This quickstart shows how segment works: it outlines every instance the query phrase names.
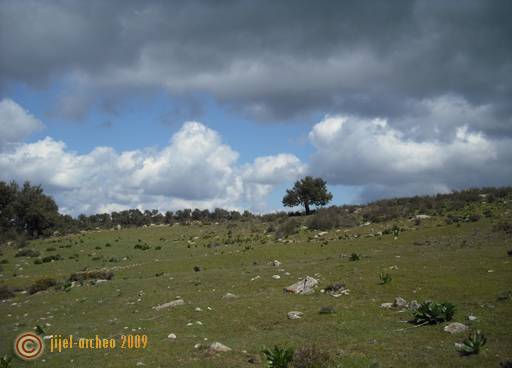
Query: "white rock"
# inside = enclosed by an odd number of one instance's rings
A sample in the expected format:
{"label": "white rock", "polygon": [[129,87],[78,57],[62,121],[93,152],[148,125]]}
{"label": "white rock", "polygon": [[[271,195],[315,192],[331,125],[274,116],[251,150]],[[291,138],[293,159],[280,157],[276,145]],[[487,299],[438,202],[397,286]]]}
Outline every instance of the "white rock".
{"label": "white rock", "polygon": [[165,303],[154,307],[152,308],[158,311],[166,308],[175,307],[180,305],[184,305],[185,303],[183,299],[178,299],[167,303]]}
{"label": "white rock", "polygon": [[274,267],[279,267],[281,264],[281,262],[277,260],[275,260],[271,262]]}
{"label": "white rock", "polygon": [[400,297],[396,297],[394,303],[393,302],[393,307],[398,308],[407,308],[408,306],[408,304],[406,300]]}
{"label": "white rock", "polygon": [[287,315],[288,319],[300,319],[303,315],[303,313],[299,311],[289,311]]}
{"label": "white rock", "polygon": [[177,337],[174,333],[170,333],[168,336],[169,339],[175,340]]}
{"label": "white rock", "polygon": [[282,277],[279,275],[273,275],[272,278],[275,279],[279,279]]}
{"label": "white rock", "polygon": [[305,278],[290,286],[284,289],[287,292],[289,292],[297,294],[310,294],[314,292],[314,288],[318,285],[319,281],[309,276],[306,276]]}
{"label": "white rock", "polygon": [[225,345],[219,342],[213,342],[209,347],[207,352],[211,355],[221,352],[227,352],[232,350],[232,349]]}
{"label": "white rock", "polygon": [[469,315],[468,317],[467,315],[467,318],[469,321],[473,321],[477,320],[477,317],[473,315]]}
{"label": "white rock", "polygon": [[444,327],[444,331],[448,332],[452,334],[460,333],[464,332],[468,330],[468,326],[465,325],[461,323],[455,322],[453,322]]}
{"label": "white rock", "polygon": [[388,309],[393,308],[394,303],[392,303],[386,302],[388,303],[383,303],[379,306],[382,308]]}
{"label": "white rock", "polygon": [[234,299],[238,298],[238,296],[232,293],[229,292],[227,293],[221,298],[226,299]]}

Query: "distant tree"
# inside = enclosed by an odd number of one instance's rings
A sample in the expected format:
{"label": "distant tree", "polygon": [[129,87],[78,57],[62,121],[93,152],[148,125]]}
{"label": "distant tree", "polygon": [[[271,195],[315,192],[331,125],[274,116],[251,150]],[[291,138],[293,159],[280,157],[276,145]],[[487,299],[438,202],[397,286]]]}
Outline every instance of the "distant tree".
{"label": "distant tree", "polygon": [[310,212],[310,206],[313,205],[317,206],[322,205],[326,205],[332,198],[332,194],[327,191],[326,182],[320,178],[314,178],[310,176],[307,176],[300,180],[296,181],[293,188],[287,190],[282,202],[284,206],[291,207],[303,205],[307,216]]}

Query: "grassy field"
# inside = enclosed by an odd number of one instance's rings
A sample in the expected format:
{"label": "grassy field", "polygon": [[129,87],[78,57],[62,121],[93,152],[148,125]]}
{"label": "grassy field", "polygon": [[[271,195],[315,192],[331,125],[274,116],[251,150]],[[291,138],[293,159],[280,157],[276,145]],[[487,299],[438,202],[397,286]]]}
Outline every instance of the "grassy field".
{"label": "grassy field", "polygon": [[[47,334],[80,337],[119,337],[128,334],[147,334],[149,341],[147,349],[80,350],[76,349],[50,353],[48,347],[40,360],[29,362],[13,359],[12,367],[251,367],[264,365],[261,349],[275,345],[297,347],[313,343],[331,352],[341,367],[497,367],[501,361],[512,358],[512,300],[498,295],[512,290],[512,257],[507,256],[507,250],[512,248],[510,235],[493,230],[493,219],[483,218],[477,222],[446,225],[443,218],[433,217],[416,226],[409,220],[402,220],[400,225],[407,229],[395,240],[392,235],[370,236],[393,224],[388,223],[333,230],[319,237],[318,232],[305,229],[283,241],[277,241],[274,235],[265,233],[268,223],[240,222],[235,224],[183,225],[100,231],[30,242],[28,248],[39,250],[42,256],[60,254],[64,260],[34,265],[35,258],[15,257],[15,247],[3,247],[1,284],[25,289],[39,279],[49,276],[63,283],[75,272],[82,270],[109,269],[115,274],[112,280],[94,285],[87,283],[64,290],[55,287],[32,295],[22,292],[0,303],[0,354],[10,354],[16,335],[40,325]],[[453,320],[483,331],[489,340],[479,355],[462,357],[455,351],[454,343],[462,341],[467,334],[452,335],[442,330],[446,324],[410,328],[411,312],[380,308],[381,303],[392,302],[396,296],[421,302],[426,299],[454,303],[457,309]],[[282,290],[307,274],[321,281],[313,295],[289,295]],[[336,298],[319,291],[333,282],[345,283],[351,294]],[[216,340],[232,348],[231,352],[207,355],[204,350]],[[179,297],[187,304],[156,311],[153,307],[173,300]],[[379,272],[389,273],[393,279],[389,284],[379,285]],[[304,312],[303,319],[287,320],[287,313],[293,310]],[[325,306],[335,307],[336,314],[320,314],[319,309]],[[349,261],[349,255],[354,252],[362,255],[360,261]],[[149,244],[148,250],[134,249],[136,244]],[[232,299],[222,298],[228,291],[239,297]],[[274,259],[283,262],[278,268],[270,264]],[[477,316],[476,321],[467,321],[467,315]],[[213,242],[220,243],[219,247],[206,247]],[[177,334],[175,341],[168,338],[170,333]]]}

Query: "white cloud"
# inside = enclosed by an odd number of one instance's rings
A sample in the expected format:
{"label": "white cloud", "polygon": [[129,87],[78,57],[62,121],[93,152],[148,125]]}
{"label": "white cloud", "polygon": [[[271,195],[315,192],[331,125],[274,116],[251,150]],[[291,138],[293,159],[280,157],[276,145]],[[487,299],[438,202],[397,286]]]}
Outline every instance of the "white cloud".
{"label": "white cloud", "polygon": [[8,146],[21,142],[31,134],[36,131],[42,128],[43,124],[36,118],[12,100],[7,98],[0,101],[0,151]]}
{"label": "white cloud", "polygon": [[512,173],[511,160],[510,140],[492,140],[481,132],[471,131],[464,124],[455,128],[455,133],[451,138],[443,140],[438,139],[426,140],[419,142],[407,137],[404,133],[390,126],[386,119],[364,119],[351,116],[328,116],[314,126],[309,134],[310,141],[316,149],[310,164],[313,173],[323,177],[331,184],[362,186],[363,199],[371,199],[388,195],[406,195],[418,193],[431,193],[472,186],[495,185],[505,185],[510,183]]}
{"label": "white cloud", "polygon": [[47,191],[54,196],[62,211],[71,214],[104,212],[133,208],[163,210],[185,208],[212,208],[219,207],[233,209],[265,207],[265,196],[278,185],[293,179],[304,171],[304,166],[297,157],[287,154],[257,158],[253,163],[241,166],[237,163],[238,153],[222,142],[221,136],[215,131],[198,122],[186,122],[172,137],[168,145],[160,150],[150,149],[120,152],[108,147],[98,147],[86,154],[78,154],[68,149],[64,142],[57,141],[49,137],[33,143],[19,144],[0,154],[0,180],[30,181],[35,184],[42,184]]}

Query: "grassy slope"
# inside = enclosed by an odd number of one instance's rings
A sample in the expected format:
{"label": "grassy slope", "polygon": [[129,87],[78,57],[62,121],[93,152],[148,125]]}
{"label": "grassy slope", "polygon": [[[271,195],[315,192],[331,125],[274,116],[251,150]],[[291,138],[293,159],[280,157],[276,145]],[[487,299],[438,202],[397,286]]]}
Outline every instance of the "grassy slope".
{"label": "grassy slope", "polygon": [[[38,278],[49,276],[62,280],[84,267],[113,269],[115,276],[112,281],[94,286],[76,287],[67,292],[53,290],[32,295],[21,294],[0,304],[0,353],[8,353],[17,334],[48,322],[47,333],[80,336],[116,336],[123,333],[146,333],[149,337],[149,349],[140,351],[71,351],[44,355],[43,360],[27,363],[16,361],[15,367],[135,367],[138,361],[149,367],[234,367],[255,366],[246,362],[249,355],[259,355],[262,347],[276,344],[296,346],[313,342],[336,353],[344,367],[367,367],[375,361],[382,367],[488,367],[495,367],[504,358],[512,359],[512,301],[496,301],[497,294],[511,289],[512,263],[505,251],[512,246],[504,233],[493,233],[490,219],[458,226],[442,224],[441,218],[424,221],[418,229],[405,232],[395,241],[390,234],[380,238],[337,239],[344,231],[331,231],[320,240],[309,240],[316,232],[304,231],[291,237],[293,244],[277,243],[271,237],[263,244],[265,225],[240,224],[232,230],[234,235],[249,239],[239,245],[210,249],[204,246],[214,240],[221,241],[226,238],[227,228],[221,225],[158,227],[97,232],[63,238],[32,242],[30,246],[46,254],[60,253],[66,260],[34,266],[31,258],[14,258],[15,249],[6,249],[2,257],[7,259],[1,279],[3,285],[25,287]],[[394,331],[410,325],[400,322],[409,318],[410,314],[379,308],[382,302],[392,302],[397,295],[407,299],[449,301],[458,306],[454,321],[464,322],[468,314],[475,314],[479,320],[469,323],[486,334],[489,341],[479,356],[461,357],[454,351],[454,342],[461,341],[464,335],[449,335],[440,325]],[[317,277],[323,287],[332,282],[345,282],[351,294],[337,299],[319,292],[309,296],[285,295],[281,289],[306,275]],[[193,349],[196,343],[207,344],[217,340],[233,348],[233,352],[207,357],[201,349]],[[153,306],[172,300],[179,295],[188,305],[158,311],[152,310]],[[95,254],[105,258],[130,256],[129,260],[113,263],[91,260]],[[378,231],[389,224],[352,228],[349,233]],[[394,279],[389,285],[378,285],[379,271],[389,272]],[[292,310],[305,312],[301,320],[287,320],[286,313]],[[319,315],[320,306],[334,306],[338,312],[333,315]],[[139,239],[152,245],[148,251],[132,249]],[[268,264],[272,259],[279,259],[289,276]],[[360,261],[350,262],[347,257],[352,251],[364,255]],[[221,298],[227,291],[239,295],[239,299],[227,300]],[[66,258],[75,253],[81,254],[78,262]],[[179,337],[173,342],[166,338],[171,331]],[[195,236],[201,237],[188,248],[188,240]],[[195,264],[205,269],[200,272],[192,271]],[[429,239],[431,245],[413,245]],[[281,280],[272,279],[273,274],[281,274]],[[45,251],[50,246],[58,247],[56,251]],[[186,325],[199,320],[203,325]],[[249,281],[256,275],[262,276],[259,280]],[[71,243],[71,248],[58,248]],[[163,250],[154,250],[160,244]]]}

